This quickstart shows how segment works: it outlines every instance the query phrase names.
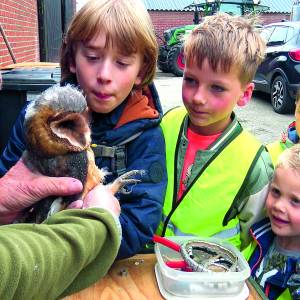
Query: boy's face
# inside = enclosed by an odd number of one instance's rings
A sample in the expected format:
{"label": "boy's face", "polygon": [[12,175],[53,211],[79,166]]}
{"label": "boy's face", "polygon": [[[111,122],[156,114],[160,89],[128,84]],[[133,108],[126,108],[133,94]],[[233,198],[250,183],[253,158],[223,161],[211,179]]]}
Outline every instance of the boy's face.
{"label": "boy's face", "polygon": [[101,33],[85,44],[79,42],[75,55],[75,64],[70,66],[70,71],[76,74],[79,85],[86,95],[88,106],[92,111],[100,113],[109,113],[122,103],[130,93],[135,84],[140,84],[142,80],[139,74],[142,66],[142,55],[138,53],[127,56],[122,55],[119,50],[110,46],[105,49],[106,37],[105,33]]}
{"label": "boy's face", "polygon": [[182,96],[183,102],[189,114],[190,122],[190,127],[196,132],[206,135],[212,135],[223,131],[228,125],[231,122],[230,117],[234,107],[237,104],[241,106],[246,104],[250,100],[254,85],[250,83],[243,87],[238,76],[238,72],[232,68],[231,72],[225,73],[219,70],[216,72],[212,70],[207,60],[204,60],[201,70],[197,65],[196,62],[192,61],[185,66],[182,90]]}
{"label": "boy's face", "polygon": [[281,246],[288,248],[295,244],[298,249],[300,249],[300,175],[296,172],[288,168],[277,167],[275,171],[274,178],[271,183],[266,202],[266,209],[271,222],[273,232],[278,236],[278,240]]}

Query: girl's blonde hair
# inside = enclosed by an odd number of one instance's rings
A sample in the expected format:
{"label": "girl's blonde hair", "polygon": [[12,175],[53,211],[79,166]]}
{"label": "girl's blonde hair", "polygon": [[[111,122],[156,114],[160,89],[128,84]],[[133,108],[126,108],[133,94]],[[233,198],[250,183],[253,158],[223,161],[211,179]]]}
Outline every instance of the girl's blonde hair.
{"label": "girl's blonde hair", "polygon": [[207,59],[211,67],[215,72],[219,68],[224,72],[229,72],[233,66],[238,69],[241,83],[246,84],[252,81],[258,66],[263,60],[265,53],[265,43],[256,27],[258,23],[258,18],[253,16],[234,16],[224,13],[220,13],[205,18],[204,21],[195,28],[185,41],[184,50],[185,59],[187,63],[196,63],[200,69],[204,60]]}
{"label": "girl's blonde hair", "polygon": [[72,20],[70,24],[61,48],[61,58],[60,62],[62,75],[62,81],[72,75],[70,71],[70,65],[75,63],[75,56],[78,44],[81,42],[86,43],[92,39],[101,32],[106,33],[106,46],[117,47],[120,52],[124,55],[130,55],[138,52],[142,54],[143,58],[143,63],[141,73],[143,80],[140,86],[144,86],[153,80],[156,69],[158,51],[158,47],[151,20],[149,15],[143,4],[138,0],[90,0],[79,10]]}
{"label": "girl's blonde hair", "polygon": [[284,150],[280,155],[278,159],[278,161],[276,165],[276,168],[280,167],[293,170],[294,171],[298,174],[300,175],[300,144],[296,144],[289,148]]}

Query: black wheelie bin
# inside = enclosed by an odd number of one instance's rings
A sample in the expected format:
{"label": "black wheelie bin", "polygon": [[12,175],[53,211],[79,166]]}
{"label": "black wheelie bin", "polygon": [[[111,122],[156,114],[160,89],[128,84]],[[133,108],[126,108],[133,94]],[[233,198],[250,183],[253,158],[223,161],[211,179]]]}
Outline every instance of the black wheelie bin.
{"label": "black wheelie bin", "polygon": [[14,64],[0,70],[2,77],[2,90],[0,90],[0,153],[2,153],[7,143],[13,125],[20,111],[26,102],[35,99],[41,92],[60,81],[61,75],[59,64],[55,63],[26,63],[22,64]]}

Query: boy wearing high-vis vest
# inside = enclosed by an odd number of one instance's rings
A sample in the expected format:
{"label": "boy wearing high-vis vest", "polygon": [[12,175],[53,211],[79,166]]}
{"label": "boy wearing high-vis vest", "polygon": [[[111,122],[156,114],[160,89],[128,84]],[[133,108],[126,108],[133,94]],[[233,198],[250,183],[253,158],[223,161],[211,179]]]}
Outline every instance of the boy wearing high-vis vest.
{"label": "boy wearing high-vis vest", "polygon": [[288,126],[287,131],[287,132],[282,133],[281,139],[272,143],[268,144],[266,147],[269,152],[272,159],[273,165],[276,165],[277,160],[279,155],[286,149],[291,147],[295,144],[299,143],[300,125],[300,87],[297,92],[296,98],[295,117],[295,121],[294,121]]}
{"label": "boy wearing high-vis vest", "polygon": [[273,171],[271,160],[266,150],[254,136],[242,128],[233,110],[236,104],[242,107],[249,102],[254,86],[252,79],[258,66],[264,57],[265,45],[255,27],[256,19],[222,14],[206,17],[203,23],[197,26],[188,37],[184,45],[185,67],[182,88],[183,107],[173,109],[165,115],[161,124],[164,134],[166,145],[168,184],[163,209],[163,218],[156,233],[162,236],[180,235],[211,236],[227,239],[240,249],[244,249],[251,240],[249,229],[252,224],[263,217],[264,200]]}
{"label": "boy wearing high-vis vest", "polygon": [[251,274],[264,291],[269,299],[287,300],[288,299],[300,299],[300,145],[298,144],[288,149],[284,150],[279,157],[266,201],[267,218],[254,225],[251,231],[256,248],[249,262],[251,269]]}

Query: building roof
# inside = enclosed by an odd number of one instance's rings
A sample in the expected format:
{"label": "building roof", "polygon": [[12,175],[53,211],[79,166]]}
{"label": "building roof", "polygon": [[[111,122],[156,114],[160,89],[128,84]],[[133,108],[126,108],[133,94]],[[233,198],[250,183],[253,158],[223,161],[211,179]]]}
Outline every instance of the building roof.
{"label": "building roof", "polygon": [[[165,1],[159,0],[143,0],[143,1],[145,5],[148,10],[157,10],[176,11],[180,11],[184,10],[185,7],[193,3],[193,0],[163,0]],[[270,7],[269,13],[291,13],[292,5],[293,0],[261,0],[261,5],[265,5]],[[194,2],[202,3],[206,0],[198,0]]]}

